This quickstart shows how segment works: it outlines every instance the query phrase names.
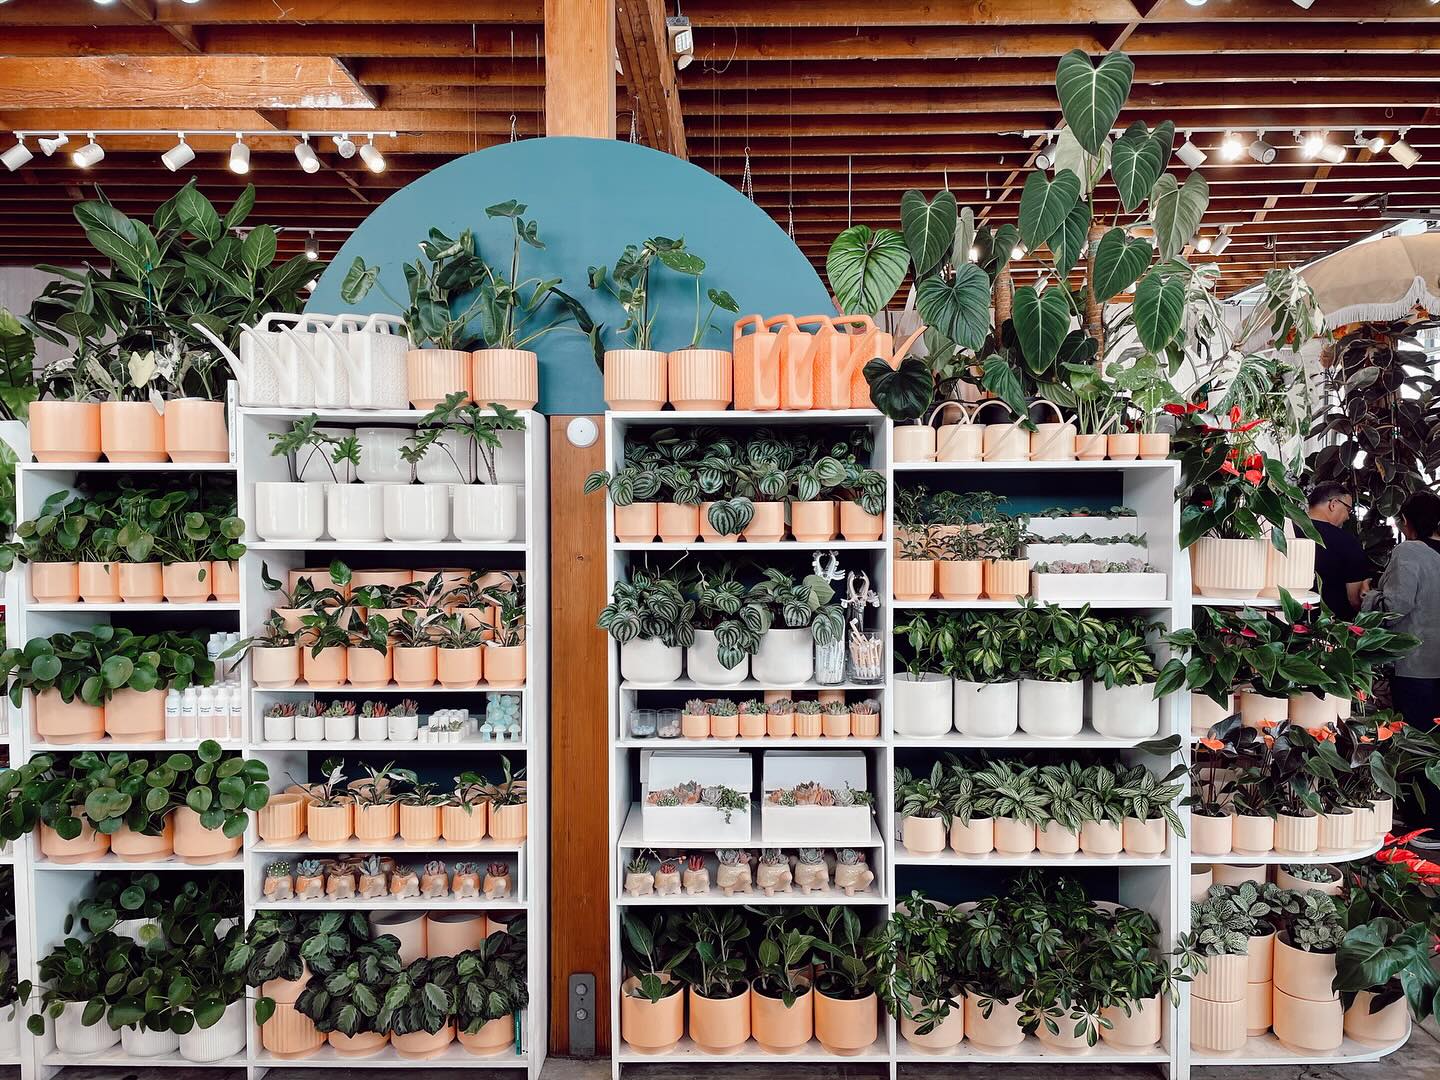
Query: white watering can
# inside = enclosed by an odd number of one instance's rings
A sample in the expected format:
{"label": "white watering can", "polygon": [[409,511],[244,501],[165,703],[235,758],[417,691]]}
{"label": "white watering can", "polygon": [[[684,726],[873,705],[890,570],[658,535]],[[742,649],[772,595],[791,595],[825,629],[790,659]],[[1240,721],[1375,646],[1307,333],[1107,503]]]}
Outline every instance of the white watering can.
{"label": "white watering can", "polygon": [[269,330],[269,324],[274,318],[274,314],[265,316],[256,326],[241,329],[238,340],[239,355],[231,351],[220,338],[199,321],[191,324],[215,345],[234,373],[237,382],[238,404],[245,406],[275,406],[291,403],[295,395],[295,369],[287,363],[282,353],[283,334]]}
{"label": "white watering can", "polygon": [[297,368],[302,371],[301,381],[308,385],[309,397],[302,404],[325,408],[345,408],[349,403],[347,364],[348,352],[345,343],[330,330],[329,323],[334,323],[338,317],[321,315],[307,315],[299,319],[295,328],[283,328],[290,354]]}
{"label": "white watering can", "polygon": [[349,381],[349,404],[351,408],[404,410],[409,408],[406,357],[410,347],[403,319],[392,315],[374,314],[369,316],[343,315],[336,320],[335,327],[346,347],[343,355]]}

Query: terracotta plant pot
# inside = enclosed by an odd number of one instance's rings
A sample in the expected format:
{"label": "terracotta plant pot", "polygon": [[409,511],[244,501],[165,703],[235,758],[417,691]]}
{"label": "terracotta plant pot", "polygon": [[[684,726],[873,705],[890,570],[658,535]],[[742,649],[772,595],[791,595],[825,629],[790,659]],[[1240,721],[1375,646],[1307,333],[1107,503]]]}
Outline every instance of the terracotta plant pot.
{"label": "terracotta plant pot", "polygon": [[1199,866],[1192,866],[1190,873],[1190,898],[1192,903],[1202,902],[1213,882],[1213,872],[1212,867],[1207,865]]}
{"label": "terracotta plant pot", "polygon": [[1080,849],[1088,854],[1107,855],[1117,854],[1124,850],[1124,826],[1108,821],[1087,821],[1082,824],[1080,835]]}
{"label": "terracotta plant pot", "polygon": [[694,543],[699,539],[700,521],[699,507],[672,502],[656,503],[656,526],[661,540],[668,543]]}
{"label": "terracotta plant pot", "polygon": [[752,984],[750,997],[751,1007],[751,1030],[753,1039],[766,1053],[785,1054],[796,1052],[809,1043],[814,1033],[813,991],[808,987],[796,999],[792,1007],[787,1008],[782,998],[768,996]]}
{"label": "terracotta plant pot", "polygon": [[286,689],[294,686],[300,677],[302,662],[302,646],[260,647],[252,649],[249,655],[251,680],[261,689]]}
{"label": "terracotta plant pot", "polygon": [[207,829],[202,826],[199,815],[187,806],[181,806],[174,811],[174,850],[177,857],[190,864],[207,864],[232,859],[239,852],[244,836],[226,837],[220,829]]}
{"label": "terracotta plant pot", "polygon": [[538,401],[538,355],[527,350],[485,349],[472,353],[472,392],[475,401],[482,405],[494,403],[518,410],[534,409]]}
{"label": "terracotta plant pot", "polygon": [[413,843],[421,842],[426,843],[433,842],[440,838],[441,820],[441,807],[437,805],[416,805],[401,803],[399,810],[399,831],[402,840]]}
{"label": "terracotta plant pot", "polygon": [[1292,875],[1282,867],[1276,867],[1275,885],[1281,889],[1299,891],[1316,890],[1331,896],[1342,896],[1346,888],[1342,874],[1334,867],[1324,867],[1331,873],[1331,881],[1324,883],[1304,881]]}
{"label": "terracotta plant pot", "polygon": [[233,561],[212,561],[210,579],[212,595],[217,602],[226,603],[235,603],[239,601],[239,577],[238,564]]}
{"label": "terracotta plant pot", "polygon": [[408,689],[432,687],[436,682],[438,648],[432,644],[428,646],[408,647],[397,646],[392,649],[394,678],[398,687]]}
{"label": "terracotta plant pot", "polygon": [[1043,854],[1056,855],[1076,854],[1079,850],[1079,835],[1055,822],[1048,822],[1037,830],[1037,850]]}
{"label": "terracotta plant pot", "polygon": [[1269,983],[1273,980],[1275,933],[1271,932],[1252,936],[1248,938],[1246,957],[1247,961],[1246,978],[1248,984]]}
{"label": "terracotta plant pot", "polygon": [[441,812],[441,834],[447,843],[455,845],[473,844],[483,839],[486,835],[487,817],[487,803],[481,802],[469,806],[449,805],[443,806]]}
{"label": "terracotta plant pot", "polygon": [[1105,458],[1107,451],[1107,436],[1102,434],[1077,434],[1075,438],[1075,455],[1077,460],[1099,461]]}
{"label": "terracotta plant pot", "polygon": [[426,915],[426,955],[431,958],[452,956],[480,947],[486,936],[487,921],[484,913],[468,912],[447,912],[443,913],[431,911]]}
{"label": "terracotta plant pot", "polygon": [[1029,574],[1030,560],[999,560],[985,559],[983,563],[983,580],[985,597],[994,600],[1013,600],[1021,596],[1028,596],[1030,589]]}
{"label": "terracotta plant pot", "polygon": [[977,600],[983,589],[983,562],[979,560],[938,560],[936,564],[937,584],[940,596],[947,600]]}
{"label": "terracotta plant pot", "polygon": [[439,1057],[455,1039],[456,1031],[453,1022],[434,1034],[422,1031],[404,1035],[392,1034],[390,1038],[391,1045],[400,1057],[415,1060],[425,1060]]}
{"label": "terracotta plant pot", "polygon": [[791,532],[797,541],[809,543],[830,541],[836,537],[838,530],[838,505],[833,501],[795,501],[790,504]]}
{"label": "terracotta plant pot", "polygon": [[501,806],[497,806],[492,803],[489,809],[489,835],[496,840],[511,842],[525,839],[527,835],[528,809],[525,803]]}
{"label": "terracotta plant pot", "polygon": [[135,603],[160,603],[164,597],[163,570],[160,563],[118,563],[119,592],[122,602]]}
{"label": "terracotta plant pot", "polygon": [[303,648],[302,665],[306,684],[315,688],[329,689],[341,686],[345,681],[347,672],[346,665],[347,648],[340,646],[322,648],[317,656],[311,648]]}
{"label": "terracotta plant pot", "polygon": [[107,401],[100,404],[101,450],[108,461],[118,463],[157,463],[167,461],[163,417],[149,402],[119,402]]}
{"label": "terracotta plant pot", "polygon": [[902,842],[909,854],[936,854],[945,850],[947,837],[944,819],[938,816],[931,817],[905,816],[902,820]]}
{"label": "terracotta plant pot", "polygon": [[62,562],[34,562],[29,565],[28,572],[31,594],[34,601],[41,604],[72,604],[78,602],[81,597],[78,563],[72,561]]}
{"label": "terracotta plant pot", "polygon": [[1408,1003],[1403,996],[1375,1012],[1369,1011],[1375,995],[1368,991],[1361,991],[1356,994],[1353,1004],[1344,1012],[1343,1029],[1345,1035],[1367,1046],[1373,1047],[1394,1045],[1407,1037],[1410,1029],[1410,1019]]}
{"label": "terracotta plant pot", "polygon": [[751,521],[742,531],[742,536],[748,543],[774,543],[783,540],[786,534],[784,504],[775,502],[759,502],[754,504],[754,513]]}
{"label": "terracotta plant pot", "polygon": [[[120,602],[118,575],[118,564],[110,562],[80,562],[78,566],[78,585],[79,599],[91,604],[114,604]],[[31,570],[33,584],[34,564]]]}
{"label": "terracotta plant pot", "polygon": [[211,594],[211,563],[205,562],[173,563],[162,567],[162,588],[165,599],[172,603],[194,604],[207,602]]}
{"label": "terracotta plant pot", "polygon": [[880,715],[876,713],[861,713],[851,711],[850,716],[850,732],[852,737],[863,739],[874,739],[879,737],[880,731]]}
{"label": "terracotta plant pot", "polygon": [[165,739],[165,704],[166,692],[162,690],[138,691],[126,687],[116,691],[104,707],[104,731],[116,741],[137,742],[157,742]]}
{"label": "terracotta plant pot", "polygon": [[703,997],[693,986],[688,989],[690,1018],[689,1031],[690,1038],[701,1051],[714,1054],[727,1054],[738,1050],[750,1039],[751,1023],[750,990],[748,986],[740,993],[728,999]]}
{"label": "terracotta plant pot", "polygon": [[1287,551],[1283,554],[1269,544],[1265,582],[1261,595],[1266,597],[1277,598],[1281,589],[1295,594],[1313,591],[1315,587],[1315,559],[1317,544],[1308,537],[1286,537]]}
{"label": "terracotta plant pot", "polygon": [[1267,549],[1271,546],[1267,540],[1227,539],[1207,536],[1199,538],[1191,548],[1193,586],[1198,595],[1215,598],[1250,599],[1257,597],[1264,585]]}
{"label": "terracotta plant pot", "polygon": [[1243,954],[1209,956],[1205,957],[1206,971],[1195,975],[1191,985],[1191,997],[1215,1002],[1243,1003],[1249,963],[1248,956]]}
{"label": "terracotta plant pot", "polygon": [[995,1001],[988,1017],[984,1013],[977,997],[967,994],[965,1000],[964,1020],[967,1039],[983,1052],[996,1052],[1008,1050],[1021,1045],[1024,1040],[1024,1034],[1020,1027],[1018,1008],[1009,1001]]}
{"label": "terracotta plant pot", "polygon": [[293,1004],[277,1003],[274,1014],[261,1027],[261,1043],[264,1049],[277,1057],[291,1059],[308,1057],[325,1044],[325,1036],[316,1030],[312,1021],[296,1010]]}
{"label": "terracotta plant pot", "polygon": [[261,840],[288,843],[298,840],[306,831],[307,800],[298,794],[288,793],[278,793],[270,796],[265,806],[257,814],[257,830]]}
{"label": "terracotta plant pot", "polygon": [[497,1055],[511,1049],[515,1043],[515,1024],[513,1015],[507,1015],[487,1022],[475,1034],[468,1034],[462,1031],[457,1033],[457,1040],[469,1053],[479,1056]]}
{"label": "terracotta plant pot", "polygon": [[[690,739],[704,739],[710,736],[710,718],[708,713],[696,714],[687,713],[682,713],[681,724],[681,733],[683,738]],[[767,730],[770,721],[775,717],[767,717]],[[791,734],[793,734],[793,714],[791,719]]]}
{"label": "terracotta plant pot", "polygon": [[414,408],[423,411],[431,410],[453,392],[463,390],[469,396],[472,386],[471,355],[463,350],[417,349],[406,353],[407,395]]}
{"label": "terracotta plant pot", "polygon": [[399,823],[399,809],[398,804],[391,802],[376,804],[368,804],[356,803],[353,810],[353,826],[355,839],[369,843],[382,843],[394,840],[398,833]]}
{"label": "terracotta plant pot", "polygon": [[[632,976],[622,983],[620,1005],[621,1037],[632,1051],[644,1054],[666,1053],[676,1046],[684,1033],[684,1013],[685,995],[681,988],[655,1002],[637,996],[639,980]],[[669,976],[661,975],[664,981],[669,982]]]}
{"label": "terracotta plant pot", "polygon": [[929,600],[936,592],[937,564],[934,560],[919,560],[897,559],[893,562],[894,583],[893,588],[895,599],[905,601]]}
{"label": "terracotta plant pot", "polygon": [[191,398],[179,398],[166,402],[162,420],[166,452],[170,460],[175,463],[224,462],[229,460],[230,449],[226,421],[226,402]]}
{"label": "terracotta plant pot", "polygon": [[724,350],[702,349],[685,349],[669,353],[667,360],[668,399],[677,411],[726,410],[733,400],[733,363],[731,353]]}
{"label": "terracotta plant pot", "polygon": [[64,839],[48,825],[40,824],[40,851],[47,861],[64,864],[91,862],[99,859],[109,850],[110,837],[95,830],[88,820],[82,820],[81,833],[73,840]]}
{"label": "terracotta plant pot", "polygon": [[1190,1038],[1192,1049],[1225,1052],[1237,1050],[1244,1046],[1247,1038],[1247,1005],[1245,1000],[1222,1002],[1198,997],[1192,992],[1190,1003]]}
{"label": "terracotta plant pot", "polygon": [[393,650],[381,652],[371,648],[350,646],[345,651],[346,682],[350,686],[358,688],[381,688],[389,685],[393,675]]}
{"label": "terracotta plant pot", "polygon": [[484,664],[485,686],[512,689],[524,686],[526,679],[526,646],[522,644],[515,646],[498,646],[487,643]]}
{"label": "terracotta plant pot", "polygon": [[1269,1032],[1273,1022],[1272,1000],[1274,992],[1270,981],[1256,983],[1247,983],[1246,992],[1246,1033],[1248,1037],[1262,1036]]}
{"label": "terracotta plant pot", "polygon": [[369,919],[373,933],[378,936],[387,934],[395,936],[400,944],[398,955],[403,964],[409,964],[427,955],[428,921],[424,910],[403,910],[375,911],[370,914]]}
{"label": "terracotta plant pot", "polygon": [[1318,847],[1319,827],[1319,817],[1313,814],[1305,816],[1292,816],[1281,813],[1277,817],[1275,823],[1274,849],[1276,853],[1296,855],[1315,853]]}
{"label": "terracotta plant pot", "polygon": [[98,741],[105,734],[104,707],[86,705],[77,696],[72,702],[64,703],[58,690],[50,689],[31,696],[31,715],[37,739],[50,743],[63,744]]}
{"label": "terracotta plant pot", "polygon": [[1106,435],[1106,446],[1107,456],[1112,460],[1134,460],[1139,456],[1140,436],[1136,433],[1128,433],[1121,432]]}
{"label": "terracotta plant pot", "polygon": [[354,1037],[348,1037],[337,1031],[330,1031],[327,1036],[328,1042],[338,1055],[345,1057],[367,1057],[377,1053],[385,1047],[389,1040],[389,1035],[373,1032],[358,1032]]}
{"label": "terracotta plant pot", "polygon": [[1169,457],[1171,437],[1168,433],[1146,433],[1140,435],[1140,456],[1142,460],[1163,460]]}
{"label": "terracotta plant pot", "polygon": [[1036,826],[1032,823],[1001,817],[994,819],[994,830],[995,850],[1007,854],[1027,854],[1035,850],[1038,838]]}
{"label": "terracotta plant pot", "polygon": [[172,818],[167,815],[159,835],[150,835],[133,831],[126,825],[111,835],[110,850],[115,856],[123,861],[141,861],[166,859],[173,854],[174,827]]}
{"label": "terracotta plant pot", "polygon": [[1110,1028],[1100,1027],[1100,1038],[1108,1045],[1132,1050],[1156,1046],[1162,1037],[1163,1011],[1159,996],[1147,999],[1129,1002],[1129,1014],[1121,1007],[1107,1007],[1101,1010],[1102,1018],[1109,1021]]}
{"label": "terracotta plant pot", "polygon": [[1191,831],[1192,851],[1199,855],[1226,855],[1232,851],[1232,819],[1230,815],[1214,817],[1191,813]]}
{"label": "terracotta plant pot", "polygon": [[1272,1000],[1272,1024],[1276,1038],[1287,1048],[1299,1054],[1333,1052],[1341,1046],[1344,1034],[1344,1012],[1338,996],[1327,1000],[1314,1000],[1292,996],[1276,986]]}
{"label": "terracotta plant pot", "polygon": [[658,529],[658,508],[655,502],[634,502],[624,506],[612,506],[615,538],[619,541],[626,543],[650,543],[655,540]]}
{"label": "terracotta plant pot", "polygon": [[306,835],[314,844],[340,844],[350,839],[353,834],[353,803],[347,799],[332,805],[319,805],[312,802],[306,810]]}
{"label": "terracotta plant pot", "polygon": [[436,677],[440,685],[448,689],[468,689],[477,686],[482,679],[484,646],[474,646],[460,649],[439,648],[436,653]]}
{"label": "terracotta plant pot", "polygon": [[609,408],[615,411],[659,411],[665,404],[668,392],[667,358],[665,353],[652,350],[619,349],[605,351],[603,359],[603,382],[605,399]]}
{"label": "terracotta plant pot", "polygon": [[853,542],[873,542],[879,540],[883,530],[883,515],[869,513],[862,509],[859,503],[851,500],[839,503],[839,531],[843,539]]}
{"label": "terracotta plant pot", "polygon": [[[900,1017],[899,1026],[901,1035],[909,1045],[924,1053],[942,1054],[951,1050],[962,1042],[964,1034],[964,1008],[963,999],[951,999],[949,1012],[924,1035],[918,1034],[917,1030],[921,1025],[905,1016]],[[911,994],[908,999],[912,1013],[920,1011],[924,1004],[918,996]]]}
{"label": "terracotta plant pot", "polygon": [[856,1055],[876,1043],[878,1032],[877,1018],[878,1008],[876,996],[872,994],[853,1000],[829,997],[817,990],[815,994],[815,1037],[829,1053],[841,1055]]}
{"label": "terracotta plant pot", "polygon": [[1276,989],[1296,998],[1314,1001],[1329,1001],[1338,998],[1331,986],[1336,977],[1336,953],[1312,953],[1303,951],[1290,945],[1283,936],[1277,936],[1274,945],[1273,981]]}
{"label": "terracotta plant pot", "polygon": [[93,462],[100,460],[101,446],[100,406],[96,403],[46,400],[30,402],[28,413],[31,452],[36,461],[44,463]]}

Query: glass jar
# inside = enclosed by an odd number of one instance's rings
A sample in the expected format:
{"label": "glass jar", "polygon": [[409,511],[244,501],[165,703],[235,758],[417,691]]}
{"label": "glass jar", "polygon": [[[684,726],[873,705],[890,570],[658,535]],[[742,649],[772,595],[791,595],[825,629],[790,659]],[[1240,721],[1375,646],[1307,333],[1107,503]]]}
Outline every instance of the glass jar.
{"label": "glass jar", "polygon": [[859,684],[873,684],[882,682],[884,677],[885,652],[883,639],[878,633],[858,632],[851,630],[848,643],[848,668],[850,681]]}
{"label": "glass jar", "polygon": [[817,641],[814,646],[814,679],[817,685],[826,686],[838,685],[844,681],[846,662],[846,649],[844,639],[828,644],[822,644]]}
{"label": "glass jar", "polygon": [[642,739],[655,737],[657,732],[657,711],[652,709],[631,708],[629,715],[629,729],[631,738]]}
{"label": "glass jar", "polygon": [[656,724],[658,737],[662,739],[672,739],[680,737],[682,725],[682,712],[678,707],[656,710]]}

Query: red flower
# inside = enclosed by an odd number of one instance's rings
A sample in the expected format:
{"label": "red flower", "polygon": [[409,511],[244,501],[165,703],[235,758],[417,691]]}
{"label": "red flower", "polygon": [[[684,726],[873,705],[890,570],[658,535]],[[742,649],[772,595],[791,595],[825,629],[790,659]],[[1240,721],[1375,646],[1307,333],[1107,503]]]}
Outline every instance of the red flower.
{"label": "red flower", "polygon": [[1354,691],[1354,699],[1362,704],[1368,700],[1368,696],[1365,691],[1361,690]]}
{"label": "red flower", "polygon": [[1307,627],[1302,624],[1296,623],[1291,628],[1294,633],[1301,634],[1307,634],[1310,632],[1308,627]]}
{"label": "red flower", "polygon": [[1253,453],[1246,458],[1244,463],[1246,468],[1253,469],[1262,468],[1264,463],[1264,457],[1257,453]]}
{"label": "red flower", "polygon": [[1402,845],[1409,842],[1415,838],[1425,834],[1431,830],[1427,827],[1423,827],[1399,836],[1392,834],[1387,834],[1384,841],[1387,846],[1394,845]]}
{"label": "red flower", "polygon": [[1220,466],[1220,472],[1235,476],[1239,476],[1240,474],[1239,470],[1228,460]]}
{"label": "red flower", "polygon": [[1225,745],[1221,740],[1210,738],[1204,738],[1199,741],[1202,746],[1214,751],[1219,751],[1224,749]]}
{"label": "red flower", "polygon": [[1264,478],[1264,474],[1258,470],[1251,469],[1244,472],[1244,478],[1254,486],[1259,486]]}
{"label": "red flower", "polygon": [[1377,736],[1380,742],[1387,741],[1393,736],[1393,730],[1388,724],[1380,723],[1377,728]]}
{"label": "red flower", "polygon": [[1274,737],[1268,734],[1262,734],[1262,739],[1266,747],[1270,748],[1274,746],[1275,741]]}
{"label": "red flower", "polygon": [[1230,419],[1233,424],[1238,424],[1241,420],[1243,415],[1242,411],[1237,404],[1230,409]]}
{"label": "red flower", "polygon": [[1208,509],[1213,507],[1214,501],[1210,499],[1202,500],[1202,507]]}
{"label": "red flower", "polygon": [[[1255,631],[1247,627],[1240,629],[1240,634],[1245,637],[1252,638],[1252,639],[1258,636]],[[1440,718],[1437,718],[1437,723],[1440,723]]]}
{"label": "red flower", "polygon": [[[1390,727],[1393,731],[1397,731],[1407,726],[1407,722],[1403,720],[1395,720],[1390,722]],[[1359,699],[1363,701],[1364,697]]]}
{"label": "red flower", "polygon": [[[1372,743],[1376,740],[1368,735],[1362,735],[1359,739],[1359,743],[1366,744]],[[1382,737],[1387,738],[1389,737],[1388,732]]]}
{"label": "red flower", "polygon": [[1365,629],[1357,625],[1351,624],[1348,629],[1356,636],[1363,636]]}
{"label": "red flower", "polygon": [[1173,416],[1181,416],[1186,414],[1188,410],[1185,406],[1174,404],[1167,404],[1162,407],[1165,412]]}
{"label": "red flower", "polygon": [[1231,428],[1233,433],[1242,433],[1250,431],[1266,422],[1264,418],[1259,418]]}

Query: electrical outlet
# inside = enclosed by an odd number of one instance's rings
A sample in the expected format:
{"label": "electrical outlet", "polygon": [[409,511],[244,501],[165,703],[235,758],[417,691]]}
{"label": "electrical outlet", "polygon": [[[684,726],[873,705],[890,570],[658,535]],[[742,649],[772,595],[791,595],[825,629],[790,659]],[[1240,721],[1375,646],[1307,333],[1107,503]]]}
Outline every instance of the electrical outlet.
{"label": "electrical outlet", "polygon": [[569,981],[569,1054],[573,1057],[594,1057],[596,1042],[595,1018],[596,1006],[596,977],[589,973],[571,974]]}

